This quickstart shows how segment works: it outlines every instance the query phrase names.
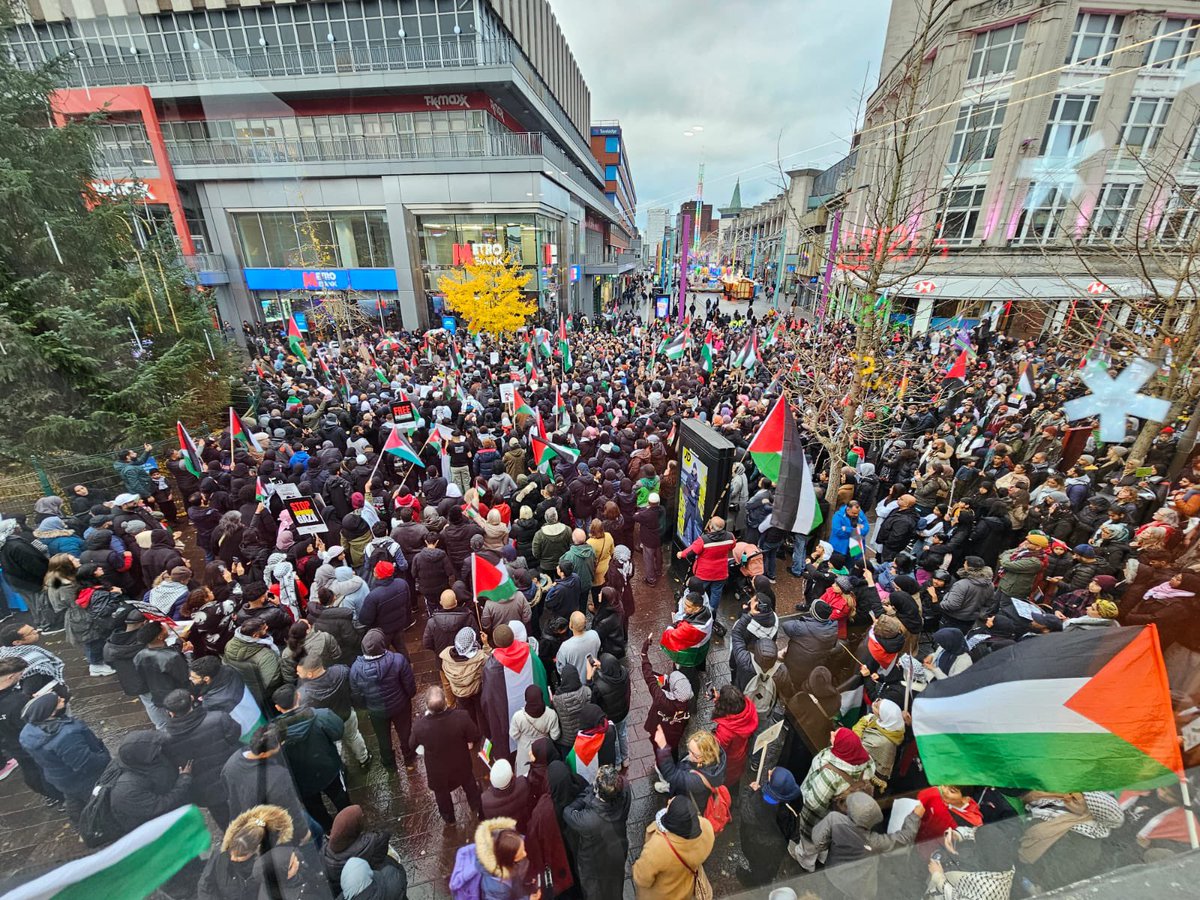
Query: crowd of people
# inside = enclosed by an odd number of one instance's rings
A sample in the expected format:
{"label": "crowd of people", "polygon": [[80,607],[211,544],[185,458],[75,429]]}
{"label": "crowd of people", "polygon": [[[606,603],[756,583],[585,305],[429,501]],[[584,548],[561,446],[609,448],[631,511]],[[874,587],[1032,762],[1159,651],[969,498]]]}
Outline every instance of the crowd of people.
{"label": "crowd of people", "polygon": [[[777,488],[744,451],[783,388],[804,419],[804,358],[849,359],[854,326],[816,327],[796,314],[729,312],[710,299],[690,308],[692,348],[680,359],[659,352],[680,326],[645,321],[641,284],[606,316],[568,326],[569,353],[555,347],[556,322],[534,322],[518,336],[392,333],[330,336],[295,347],[282,331],[251,332],[246,435],[213,434],[148,469],[145,449],[117,454],[118,494],[92,483],[38,501],[29,515],[0,519],[0,571],[29,609],[0,625],[0,778],[15,771],[93,845],[106,843],[187,802],[206,809],[221,834],[209,856],[181,872],[204,900],[332,895],[382,899],[406,896],[406,874],[386,832],[346,793],[347,766],[420,773],[446,825],[478,823],[446,876],[456,898],[621,897],[628,877],[641,899],[711,897],[705,864],[722,832],[737,835],[742,885],[767,886],[785,875],[822,870],[808,887],[821,897],[875,898],[884,870],[911,880],[915,892],[981,900],[1028,894],[1184,848],[1142,828],[1179,799],[1172,788],[1125,797],[926,784],[910,726],[913,697],[1001,648],[1067,631],[1158,623],[1181,723],[1197,715],[1200,474],[1190,464],[1168,479],[1179,436],[1167,427],[1138,459],[1125,443],[1067,445],[1062,401],[1082,392],[1077,348],[1020,342],[980,326],[970,334],[975,359],[965,379],[942,379],[958,349],[947,341],[899,332],[887,351],[912,363],[904,400],[875,408],[843,465],[810,440],[807,451],[822,488],[833,471],[841,484],[814,534],[783,532],[772,516]],[[145,709],[147,724],[109,747],[73,708],[62,661],[43,641],[59,631],[86,656],[90,678],[112,678]],[[680,485],[681,432],[693,418],[735,444],[737,461],[730,484],[707,484],[720,509],[697,521]],[[654,747],[653,791],[663,797],[636,854],[630,854],[631,764],[640,741]],[[665,628],[631,633],[631,619],[673,564],[684,574]],[[780,721],[793,737],[772,742],[768,766],[750,752],[756,737]],[[419,684],[410,656],[418,645],[436,657],[436,679]],[[309,498],[321,514],[318,530],[293,518],[287,499]],[[754,365],[731,363],[755,329],[766,345]],[[706,663],[728,649],[729,678],[712,676]],[[710,373],[699,350],[703,332],[719,355]],[[784,743],[810,750],[794,771]],[[650,701],[644,720],[630,711],[643,688]]]}

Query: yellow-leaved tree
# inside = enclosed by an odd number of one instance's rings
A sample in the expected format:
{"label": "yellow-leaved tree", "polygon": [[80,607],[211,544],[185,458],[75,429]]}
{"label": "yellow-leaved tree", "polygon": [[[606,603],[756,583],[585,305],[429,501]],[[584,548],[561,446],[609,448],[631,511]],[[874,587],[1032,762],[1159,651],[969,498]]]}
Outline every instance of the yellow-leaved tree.
{"label": "yellow-leaved tree", "polygon": [[501,257],[482,257],[455,269],[453,273],[439,278],[439,288],[444,293],[447,306],[464,319],[470,331],[476,333],[513,333],[523,326],[536,309],[536,299],[527,299],[523,291],[532,275],[522,270],[519,263],[511,253],[506,253]]}

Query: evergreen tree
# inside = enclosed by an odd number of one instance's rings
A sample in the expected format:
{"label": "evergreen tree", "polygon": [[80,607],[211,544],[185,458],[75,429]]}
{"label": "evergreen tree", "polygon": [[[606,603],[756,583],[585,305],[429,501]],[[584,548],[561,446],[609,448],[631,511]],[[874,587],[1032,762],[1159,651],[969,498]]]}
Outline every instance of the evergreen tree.
{"label": "evergreen tree", "polygon": [[[159,236],[142,248],[134,232],[132,202],[97,195],[92,160],[95,118],[52,128],[51,96],[59,81],[53,67],[30,74],[0,59],[0,263],[0,390],[6,402],[0,416],[0,452],[11,457],[56,451],[97,452],[170,434],[175,419],[219,421],[228,399],[232,364],[221,340],[211,340],[217,359],[211,359],[205,336],[213,321],[202,295],[193,288],[172,241]],[[137,346],[129,323],[146,340]]]}

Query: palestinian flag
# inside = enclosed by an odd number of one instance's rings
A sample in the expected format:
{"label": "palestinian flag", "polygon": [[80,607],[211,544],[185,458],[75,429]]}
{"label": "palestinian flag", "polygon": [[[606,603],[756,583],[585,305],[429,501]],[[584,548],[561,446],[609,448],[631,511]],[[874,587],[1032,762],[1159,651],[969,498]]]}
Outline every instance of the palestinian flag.
{"label": "palestinian flag", "polygon": [[261,453],[263,449],[254,435],[246,426],[242,418],[238,415],[233,407],[230,407],[230,423],[229,428],[231,436],[254,449],[257,452]]}
{"label": "palestinian flag", "polygon": [[784,332],[784,325],[781,319],[770,332],[763,344],[764,347],[772,347],[778,344]]}
{"label": "palestinian flag", "polygon": [[566,320],[560,315],[560,320],[558,334],[558,349],[560,353],[562,361],[562,368],[564,372],[570,371],[573,366],[573,359],[571,353],[567,336]]}
{"label": "palestinian flag", "polygon": [[472,552],[472,576],[476,601],[506,602],[517,592],[515,584],[511,578],[503,561],[494,564]]}
{"label": "palestinian flag", "polygon": [[555,403],[555,414],[557,427],[561,427],[564,419],[568,414],[566,404],[562,401],[561,386],[556,386]]}
{"label": "palestinian flag", "polygon": [[658,353],[664,355],[670,360],[676,360],[682,357],[686,353],[689,337],[686,327],[683,332],[674,338],[669,340],[664,340],[658,349]]}
{"label": "palestinian flag", "polygon": [[[508,648],[493,648],[490,659],[484,667],[481,697],[485,718],[485,732],[501,747],[507,746],[510,753],[516,750],[516,742],[509,734],[510,721],[517,711],[525,707],[525,689],[531,685],[539,686],[546,704],[550,702],[545,670],[541,661],[532,651],[528,642],[515,640]],[[493,667],[492,660],[500,665]]]}
{"label": "palestinian flag", "polygon": [[183,465],[193,476],[200,478],[203,471],[203,464],[198,449],[185,428],[180,421],[177,421],[177,434],[183,456]]}
{"label": "palestinian flag", "polygon": [[537,380],[538,374],[537,375],[536,359],[534,355],[532,343],[526,346],[526,357],[524,365],[525,374],[528,381],[532,381]]}
{"label": "palestinian flag", "polygon": [[267,495],[266,489],[262,482],[261,477],[257,477],[255,484],[255,499],[259,502],[265,502]]}
{"label": "palestinian flag", "polygon": [[[660,646],[664,651],[677,665],[695,667],[704,664],[711,642],[713,620],[711,616],[703,629],[685,619],[681,619],[664,630],[660,640]],[[679,612],[682,612],[682,599]]]}
{"label": "palestinian flag", "polygon": [[457,371],[461,371],[463,367],[462,359],[453,341],[451,341],[448,351],[451,368]]}
{"label": "palestinian flag", "polygon": [[536,425],[538,435],[544,442],[548,437],[540,409],[536,410]]}
{"label": "palestinian flag", "polygon": [[533,410],[524,399],[514,385],[513,400],[514,415],[533,415]]}
{"label": "palestinian flag", "polygon": [[961,350],[951,368],[947,370],[942,380],[953,379],[965,380],[967,373],[968,354],[966,350]]}
{"label": "palestinian flag", "polygon": [[371,362],[374,375],[383,387],[390,387],[390,381],[376,359],[373,356]]}
{"label": "palestinian flag", "polygon": [[542,439],[535,435],[530,435],[531,447],[533,451],[535,467],[547,475],[551,473],[551,464],[553,459],[557,457],[566,460],[573,460],[578,458],[580,451],[573,447],[553,443]]}
{"label": "palestinian flag", "polygon": [[778,482],[783,450],[786,419],[789,415],[787,395],[781,395],[776,401],[748,446],[748,451],[760,473],[773,482]]}
{"label": "palestinian flag", "polygon": [[425,466],[418,453],[403,435],[400,427],[393,427],[390,431],[383,447],[383,452],[391,454],[411,464],[424,468]]}
{"label": "palestinian flag", "polygon": [[551,346],[551,335],[547,328],[537,328],[534,332],[534,342],[538,352],[543,358],[552,358],[554,350]]}
{"label": "palestinian flag", "polygon": [[731,365],[736,368],[742,368],[749,372],[754,368],[758,361],[758,344],[757,333],[752,332],[746,343],[740,351],[735,355],[731,361]]}
{"label": "palestinian flag", "polygon": [[295,319],[294,315],[289,317],[287,335],[288,343],[293,355],[298,356],[307,367],[309,363],[302,336]]}
{"label": "palestinian flag", "polygon": [[[782,398],[776,404],[782,403],[781,451],[775,499],[771,517],[765,521],[778,528],[797,534],[810,534],[818,528],[823,521],[809,463],[799,439],[799,435],[789,404]],[[764,450],[769,448],[764,439]]]}
{"label": "palestinian flag", "polygon": [[4,895],[12,900],[89,900],[100,896],[108,900],[140,900],[151,895],[188,863],[210,848],[211,838],[202,812],[195,805],[186,805],[151,820],[110,845],[90,855],[68,862],[14,888]]}
{"label": "palestinian flag", "polygon": [[931,784],[980,784],[1055,792],[1106,791],[1150,786],[1178,780],[1183,770],[1166,675],[1155,625],[1065,632],[997,650],[962,673],[931,683],[914,703],[913,729],[927,778]]}
{"label": "palestinian flag", "polygon": [[241,730],[240,739],[241,743],[248,743],[255,732],[266,724],[266,720],[262,712],[249,689],[243,685],[243,691],[241,699],[229,713]]}
{"label": "palestinian flag", "polygon": [[600,752],[607,734],[607,728],[595,734],[583,732],[577,734],[572,748],[567,757],[566,762],[570,769],[589,783],[593,782],[600,764]]}
{"label": "palestinian flag", "polygon": [[705,372],[711,374],[714,369],[714,358],[713,333],[711,327],[707,330],[701,350],[701,363]]}

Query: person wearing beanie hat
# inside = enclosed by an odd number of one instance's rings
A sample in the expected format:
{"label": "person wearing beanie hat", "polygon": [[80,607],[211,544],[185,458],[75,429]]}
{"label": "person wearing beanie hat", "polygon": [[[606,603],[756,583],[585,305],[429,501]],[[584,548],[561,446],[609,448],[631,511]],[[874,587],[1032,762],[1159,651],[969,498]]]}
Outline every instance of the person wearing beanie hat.
{"label": "person wearing beanie hat", "polygon": [[404,631],[414,623],[411,613],[410,591],[407,582],[402,578],[395,577],[395,564],[383,558],[373,566],[374,585],[364,598],[358,612],[358,621],[361,626],[380,630],[391,648],[401,653],[405,652]]}
{"label": "person wearing beanie hat", "polygon": [[380,628],[371,628],[363,637],[361,654],[351,666],[350,675],[351,694],[355,706],[366,709],[379,744],[380,762],[387,769],[396,770],[396,762],[392,733],[395,732],[407,768],[411,771],[415,768],[415,753],[410,740],[412,720],[412,700],[416,692],[415,676],[407,656],[387,649],[388,638]]}
{"label": "person wearing beanie hat", "polygon": [[666,510],[660,505],[660,498],[658,492],[649,492],[645,506],[636,509],[633,515],[633,523],[638,526],[638,538],[642,548],[642,579],[645,584],[653,585],[662,577],[663,571],[662,542],[667,526]]}
{"label": "person wearing beanie hat", "polygon": [[740,883],[747,887],[755,887],[769,883],[777,877],[780,865],[787,852],[788,839],[794,827],[795,816],[787,804],[793,803],[802,793],[791,771],[781,766],[776,766],[768,771],[766,780],[761,784],[756,781],[751,783],[738,816],[741,848],[748,865],[737,869],[735,873]]}
{"label": "person wearing beanie hat", "polygon": [[713,848],[715,837],[711,823],[700,815],[693,802],[686,796],[674,796],[647,827],[642,851],[632,867],[631,874],[637,896],[652,898],[688,898],[701,895],[713,896],[703,867]]}
{"label": "person wearing beanie hat", "polygon": [[110,761],[110,756],[104,744],[84,722],[67,715],[65,698],[53,690],[37,697],[26,704],[21,714],[24,724],[18,738],[22,749],[32,758],[47,785],[57,790],[66,800],[68,814],[75,821],[92,794],[94,786]]}
{"label": "person wearing beanie hat", "polygon": [[1041,532],[1033,531],[1026,535],[1021,544],[1000,554],[998,565],[999,580],[996,585],[1004,595],[1021,599],[1029,599],[1035,581],[1043,568],[1044,556],[1050,544],[1049,538]]}
{"label": "person wearing beanie hat", "polygon": [[489,778],[489,787],[482,793],[481,802],[483,818],[490,819],[502,817],[515,819],[518,832],[526,833],[534,801],[527,777],[523,775],[515,775],[512,765],[507,759],[499,758],[492,763]]}
{"label": "person wearing beanie hat", "polygon": [[845,793],[858,783],[868,781],[875,776],[875,764],[859,737],[852,730],[842,727],[830,733],[831,745],[816,754],[801,785],[802,803],[799,826],[803,836],[811,839],[813,829],[827,813],[835,798]]}

